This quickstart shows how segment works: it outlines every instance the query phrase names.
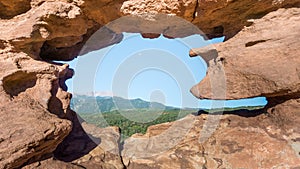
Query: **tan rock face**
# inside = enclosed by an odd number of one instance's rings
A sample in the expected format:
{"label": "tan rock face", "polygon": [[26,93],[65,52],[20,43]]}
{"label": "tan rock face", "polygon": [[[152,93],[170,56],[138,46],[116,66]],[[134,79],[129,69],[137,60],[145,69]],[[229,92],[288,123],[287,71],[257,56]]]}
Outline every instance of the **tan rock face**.
{"label": "tan rock face", "polygon": [[299,6],[299,1],[295,0],[287,1],[289,0],[273,0],[257,1],[247,0],[241,1],[219,0],[215,1],[209,0],[205,0],[203,1],[199,1],[197,11],[195,14],[196,16],[193,22],[196,25],[201,28],[202,31],[206,33],[209,38],[224,35],[228,39],[232,37],[246,26],[251,25],[251,19],[257,19],[262,17],[268,13],[277,9],[280,8],[295,6]]}
{"label": "tan rock face", "polygon": [[123,161],[127,168],[202,168],[205,162],[203,156],[203,149],[202,145],[198,143],[199,137],[199,133],[198,133],[201,129],[203,120],[199,118],[200,121],[196,121],[195,117],[191,115],[181,120],[171,123],[161,124],[150,127],[145,135],[133,136],[127,139],[124,144],[124,148],[122,152]]}
{"label": "tan rock face", "polygon": [[[299,168],[299,81],[300,77],[299,68],[299,0],[232,1],[218,0],[220,1],[172,0],[159,1],[151,0],[142,1],[134,0],[72,0],[19,0],[15,1],[4,0],[0,2],[0,130],[0,168],[163,168]],[[222,36],[226,36],[227,41],[212,48],[193,50],[192,55],[201,54],[209,64],[207,77],[191,90],[198,98],[233,99],[266,96],[269,102],[266,110],[251,112],[226,112],[240,114],[219,116],[204,115],[196,116],[191,115],[179,121],[150,127],[146,135],[136,135],[126,140],[121,155],[119,147],[119,132],[115,127],[100,129],[86,124],[82,126],[75,113],[69,109],[71,94],[66,92],[65,80],[71,77],[74,73],[67,65],[55,64],[51,60],[71,60],[76,56],[120,42],[124,31],[140,33],[146,38],[156,38],[160,33],[169,38],[183,37],[195,34],[207,35],[209,38]],[[80,50],[94,32],[104,35],[89,49]],[[225,95],[216,96],[212,91],[212,83],[217,85],[218,90]],[[215,76],[220,68],[224,68],[226,76]],[[125,15],[127,15],[118,22],[110,22]],[[221,80],[226,84],[226,88],[222,88],[222,84],[217,81]]]}
{"label": "tan rock face", "polygon": [[30,5],[31,0],[18,0],[16,1],[4,0],[0,2],[0,18],[3,19],[8,19],[13,17],[19,14],[20,14],[27,12],[31,7],[31,3]]}
{"label": "tan rock face", "polygon": [[[0,168],[15,168],[19,167],[25,163],[30,163],[42,158],[46,155],[51,154],[69,133],[71,131],[72,125],[70,121],[58,117],[66,117],[69,103],[60,101],[56,96],[58,90],[61,90],[59,83],[59,74],[68,71],[67,67],[32,60],[30,57],[23,53],[7,53],[3,52],[0,59],[1,71],[0,76],[1,80],[0,95],[1,104],[0,113],[1,129],[0,136],[1,140],[0,145],[1,149],[0,156]],[[57,99],[56,109],[50,109],[53,98]]]}
{"label": "tan rock face", "polygon": [[161,1],[149,0],[143,1],[133,0],[129,0],[124,2],[121,9],[122,13],[126,15],[142,16],[143,17],[149,16],[149,13],[154,15],[158,13],[173,14],[181,17],[191,22],[200,28],[208,38],[216,37],[220,36],[224,36],[228,39],[232,37],[242,29],[246,25],[251,25],[250,19],[255,19],[260,18],[266,14],[279,8],[284,7],[295,6],[299,6],[299,1],[295,0],[276,0],[254,1],[250,0],[238,1],[218,0],[214,1],[210,0],[203,0],[199,1],[193,0],[177,0],[173,1],[169,0]]}
{"label": "tan rock face", "polygon": [[[299,143],[296,139],[300,136],[298,124],[299,118],[295,119],[296,113],[300,106],[297,100],[289,100],[281,106],[292,107],[288,110],[280,111],[281,104],[276,110],[281,112],[285,119],[289,121],[290,126],[287,130],[267,115],[262,114],[258,116],[250,118],[246,118],[235,115],[209,115],[203,114],[199,116],[190,115],[186,117],[181,121],[171,123],[156,125],[151,127],[144,136],[140,136],[132,137],[125,141],[124,149],[122,152],[124,162],[127,168],[185,168],[275,168],[281,166],[288,168],[299,167]],[[168,139],[163,139],[163,134],[175,126],[176,134]],[[176,135],[182,135],[183,137],[178,138],[178,143],[166,150],[166,145],[173,141]],[[183,121],[189,121],[192,125],[189,130],[182,130],[182,127],[188,126]],[[216,130],[212,132],[210,136],[204,139],[209,132],[216,124]],[[225,112],[225,114],[233,114],[237,112]],[[142,151],[153,154],[147,156]],[[158,153],[152,150],[162,150]],[[251,114],[251,112],[245,112],[245,114]],[[286,116],[292,114],[294,116]]]}
{"label": "tan rock face", "polygon": [[[191,115],[186,117],[181,121],[151,126],[144,136],[140,136],[132,137],[126,141],[122,152],[124,164],[129,168],[220,168],[276,168],[282,166],[288,168],[299,167],[299,138],[300,134],[299,129],[299,99],[292,99],[283,102],[275,107],[268,109],[269,114],[261,114],[257,116],[249,118],[245,118],[236,114],[252,115],[250,113],[264,112],[264,110],[249,111],[241,110],[238,112],[223,112],[227,115],[210,115],[202,114],[198,116]],[[177,126],[173,129],[178,132],[168,139],[163,139],[163,134],[169,131],[173,126]],[[175,135],[183,135],[174,146],[167,149],[165,145],[174,140]],[[138,153],[143,151],[150,153],[156,148],[160,149],[161,153],[152,153],[146,157],[144,153]],[[183,121],[189,121],[192,125],[189,130],[182,130],[182,127],[189,126]],[[216,130],[210,133],[209,130],[213,129],[216,125]],[[161,137],[161,142],[156,141]],[[211,135],[205,139],[207,134]],[[276,114],[280,112],[280,115]]]}
{"label": "tan rock face", "polygon": [[[108,23],[124,15],[130,15],[136,19],[137,16],[142,16],[140,25],[132,24],[128,27],[124,26],[119,30],[115,31],[120,32],[125,31],[129,32],[165,34],[168,37],[182,37],[194,34],[205,34],[209,37],[223,36],[224,34],[228,39],[241,30],[243,26],[248,25],[247,20],[260,17],[269,12],[284,6],[298,6],[298,0],[288,1],[256,1],[237,3],[233,1],[201,1],[201,2],[189,0],[179,1],[164,1],[160,2],[152,0],[146,1],[125,1],[121,0],[115,1],[75,1],[69,4],[66,0],[56,1],[27,1],[21,0],[20,4],[9,1],[3,1],[2,11],[13,10],[16,16],[10,19],[0,21],[1,24],[0,31],[2,35],[0,39],[11,42],[17,49],[29,54],[32,58],[37,58],[63,60],[70,60],[77,56],[86,39],[96,30],[103,25]],[[190,21],[201,29],[203,32],[196,32],[192,30],[187,31],[184,23],[179,23],[171,17],[167,19],[159,17],[159,13],[171,15],[176,15]],[[149,16],[150,20],[154,18],[157,22],[150,22],[152,26],[150,28],[144,25],[149,25],[149,21],[142,21]],[[19,9],[19,6],[27,10]],[[25,4],[29,4],[27,8]],[[23,15],[16,15],[21,13]],[[3,13],[8,14],[8,12]]]}
{"label": "tan rock face", "polygon": [[174,0],[159,1],[151,0],[142,1],[134,0],[131,0],[124,2],[121,8],[122,13],[127,15],[130,14],[130,15],[145,16],[151,14],[156,14],[160,13],[169,14],[174,14],[185,17],[187,20],[191,21],[193,17],[193,13],[196,7],[197,3],[196,1],[190,0],[184,0],[182,1],[178,0]]}
{"label": "tan rock face", "polygon": [[26,97],[12,101],[7,104],[1,105],[0,111],[1,131],[0,135],[1,141],[0,145],[1,149],[0,154],[1,159],[0,162],[0,168],[16,168],[27,162],[33,161],[42,157],[47,154],[51,154],[55,150],[57,145],[62,141],[65,136],[67,136],[71,129],[71,123],[67,120],[60,119],[50,113],[37,102],[28,97]]}
{"label": "tan rock face", "polygon": [[50,159],[45,160],[33,163],[24,167],[21,168],[24,169],[46,169],[44,168],[51,169],[55,169],[59,168],[60,169],[84,169],[84,167],[68,163],[60,161],[53,159],[50,158]]}
{"label": "tan rock face", "polygon": [[[28,54],[32,57],[39,60],[41,56],[46,60],[50,49],[54,48],[65,47],[69,47],[74,45],[83,40],[81,36],[87,32],[87,29],[92,26],[88,21],[83,15],[81,9],[71,4],[63,2],[43,2],[40,6],[33,8],[25,14],[17,16],[9,20],[0,20],[2,26],[0,27],[1,37],[2,40],[8,41],[13,44],[16,49],[21,50]],[[45,44],[49,49],[45,50],[41,53],[41,49]],[[61,41],[56,45],[52,46],[56,41]],[[75,31],[70,31],[71,29],[76,27]],[[15,33],[9,33],[13,31]]]}
{"label": "tan rock face", "polygon": [[74,164],[87,168],[99,168],[110,169],[108,168],[123,169],[124,167],[120,154],[119,146],[120,138],[120,133],[119,128],[115,127],[99,128],[95,126],[82,121],[82,119],[74,114],[75,116],[73,120],[73,127],[72,131],[66,138],[58,147],[54,153],[56,158],[62,161],[72,162]]}
{"label": "tan rock face", "polygon": [[[209,65],[208,74],[198,85],[194,86],[191,90],[196,97],[203,98],[226,99],[235,99],[248,98],[260,96],[270,97],[290,95],[295,95],[299,96],[300,88],[300,80],[299,71],[300,61],[299,57],[300,53],[298,47],[300,43],[297,37],[300,37],[300,29],[297,25],[300,20],[300,12],[299,8],[292,8],[288,9],[283,9],[270,13],[261,19],[255,20],[252,26],[246,27],[234,37],[223,43],[215,45],[217,56],[206,59]],[[218,83],[218,78],[214,81],[212,77],[214,72],[218,70],[221,65],[224,72],[224,76],[226,80],[226,95],[218,96],[212,94],[213,87],[212,83]],[[208,49],[195,49],[194,52],[205,56],[213,56]]]}

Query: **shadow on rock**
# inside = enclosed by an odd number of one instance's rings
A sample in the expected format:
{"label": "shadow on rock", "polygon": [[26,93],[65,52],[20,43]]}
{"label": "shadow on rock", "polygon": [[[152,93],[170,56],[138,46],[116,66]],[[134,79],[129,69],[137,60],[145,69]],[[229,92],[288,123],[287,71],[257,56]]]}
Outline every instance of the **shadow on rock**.
{"label": "shadow on rock", "polygon": [[99,143],[102,141],[98,138],[94,138],[86,133],[82,127],[80,123],[81,119],[77,116],[75,112],[72,111],[73,117],[72,121],[73,123],[73,127],[71,132],[65,139],[57,148],[54,153],[55,158],[62,161],[67,162],[71,162],[84,156],[97,147],[97,143]]}
{"label": "shadow on rock", "polygon": [[197,112],[193,114],[197,116],[202,114],[217,115],[235,115],[243,117],[255,117],[264,113],[266,113],[265,109],[263,108],[259,109],[250,110],[246,109],[241,109],[229,111],[219,111],[209,112],[204,110],[200,110]]}

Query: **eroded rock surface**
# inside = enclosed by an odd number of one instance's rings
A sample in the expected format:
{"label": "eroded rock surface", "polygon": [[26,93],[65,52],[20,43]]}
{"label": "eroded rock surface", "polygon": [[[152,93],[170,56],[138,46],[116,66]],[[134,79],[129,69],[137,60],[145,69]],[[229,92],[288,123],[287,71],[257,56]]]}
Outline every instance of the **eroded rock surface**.
{"label": "eroded rock surface", "polygon": [[[71,132],[72,125],[70,121],[61,118],[67,116],[67,108],[70,102],[63,102],[59,100],[57,93],[62,90],[59,85],[60,77],[61,73],[68,71],[67,66],[56,65],[32,60],[29,56],[24,53],[7,53],[4,49],[0,59],[1,70],[0,75],[1,82],[0,93],[1,106],[0,111],[1,130],[0,134],[1,140],[0,168],[15,168],[19,167],[25,163],[30,163],[42,158],[46,155],[51,154],[67,135]],[[50,109],[52,99],[57,100],[56,111]],[[61,91],[59,95],[65,99],[68,98],[69,93]]]}
{"label": "eroded rock surface", "polygon": [[[145,135],[132,137],[125,142],[124,150],[122,152],[124,162],[128,168],[185,168],[277,168],[281,166],[288,168],[299,167],[299,142],[295,140],[300,137],[300,133],[295,130],[299,120],[295,120],[293,116],[289,117],[285,117],[293,127],[294,131],[286,132],[276,121],[270,120],[268,116],[264,114],[250,118],[246,118],[235,115],[211,115],[203,114],[199,116],[190,115],[182,120],[176,122],[151,126]],[[175,126],[174,130],[178,132],[169,139],[165,139],[163,134]],[[189,121],[192,125],[189,130],[182,130],[182,127],[189,126],[181,121]],[[180,136],[176,139],[179,142],[168,148],[165,146],[173,143],[175,135]],[[294,104],[298,107],[292,112],[285,112],[288,114],[299,110],[299,104]],[[162,151],[154,152],[153,149]],[[216,124],[216,131],[213,130]],[[282,114],[286,114],[283,110]],[[235,113],[233,112],[225,112],[228,113]]]}
{"label": "eroded rock surface", "polygon": [[[47,99],[53,97],[50,91],[52,87],[50,78],[54,81],[56,77],[55,74],[58,74],[59,70],[47,69],[51,67],[43,67],[43,63],[39,63],[32,69],[18,69],[12,58],[7,59],[5,63],[1,57],[1,67],[7,70],[1,73],[2,78],[1,101],[0,115],[1,127],[0,138],[1,136],[0,168],[16,168],[26,163],[40,159],[44,156],[52,153],[56,148],[69,133],[72,128],[71,122],[67,120],[61,119],[58,116],[51,114],[47,108]],[[26,58],[23,63],[21,58],[18,63],[22,65],[26,65]]]}
{"label": "eroded rock surface", "polygon": [[[157,1],[153,0],[141,1],[134,0],[130,1],[119,0],[115,1],[107,0],[99,1],[95,0],[87,1],[68,1],[62,0],[52,1],[34,0],[30,1],[19,0],[18,2],[4,1],[0,3],[1,12],[5,13],[8,18],[0,20],[0,24],[1,40],[10,42],[16,49],[24,52],[36,59],[40,59],[71,60],[79,54],[81,48],[90,35],[102,26],[125,15],[129,17],[126,21],[114,31],[121,32],[151,33],[162,34],[171,38],[188,36],[196,33],[206,35],[210,38],[221,36],[231,37],[241,30],[244,26],[252,23],[251,19],[259,18],[270,12],[282,7],[299,6],[298,0],[282,1],[269,0],[267,1],[245,1],[241,2],[229,1],[197,1],[193,0],[175,1]],[[183,22],[178,22],[174,15],[181,17],[194,24],[202,31],[192,29]],[[111,45],[111,40],[108,38],[106,43]],[[105,37],[111,37],[110,32]],[[168,14],[161,17],[160,14]],[[11,11],[11,14],[6,11]]]}
{"label": "eroded rock surface", "polygon": [[149,17],[149,13],[153,15],[158,13],[173,14],[181,17],[191,22],[200,28],[208,38],[224,36],[228,39],[232,37],[247,25],[251,25],[252,21],[250,20],[260,18],[266,14],[279,8],[295,6],[299,6],[299,1],[295,0],[269,0],[259,1],[245,0],[241,1],[219,0],[203,0],[199,1],[195,0],[167,0],[163,1],[147,0],[143,1],[135,0],[129,0],[123,3],[121,10],[123,14],[145,17]]}
{"label": "eroded rock surface", "polygon": [[45,160],[40,161],[27,165],[24,167],[21,168],[23,169],[85,169],[82,166],[69,163],[60,161],[58,160],[52,159],[54,158],[50,158]]}
{"label": "eroded rock surface", "polygon": [[[300,37],[300,28],[298,24],[300,21],[300,12],[299,8],[291,8],[287,9],[281,9],[270,13],[264,17],[254,21],[253,25],[246,27],[239,33],[229,40],[223,43],[214,45],[216,52],[216,56],[206,59],[209,65],[207,76],[197,85],[190,90],[196,97],[201,98],[226,99],[236,99],[256,97],[258,96],[273,97],[290,95],[299,96],[300,88],[300,78],[299,74],[300,58],[299,59],[300,52],[298,48],[300,44],[298,37]],[[214,88],[218,88],[217,83],[224,83],[220,79],[214,79],[215,74],[223,75],[226,81],[223,85],[225,91],[224,95],[213,94]],[[206,56],[206,55],[213,56],[210,49],[193,49],[194,52]]]}
{"label": "eroded rock surface", "polygon": [[8,19],[13,17],[19,14],[21,14],[27,12],[31,7],[31,0],[18,0],[16,1],[4,0],[0,2],[0,18],[3,19]]}
{"label": "eroded rock surface", "polygon": [[[300,75],[299,70],[299,0],[236,1],[220,0],[216,1],[176,0],[157,1],[153,0],[140,1],[136,0],[70,0],[19,0],[15,1],[3,0],[0,3],[0,110],[0,168],[136,168],[293,168],[299,168],[299,85]],[[266,96],[269,102],[265,110],[250,112],[241,111],[235,115],[190,115],[179,121],[150,127],[145,135],[136,135],[126,140],[120,156],[119,142],[120,136],[118,129],[113,127],[101,129],[86,124],[82,126],[76,115],[69,107],[71,96],[66,90],[65,80],[73,76],[74,72],[66,65],[53,63],[52,60],[72,60],[76,56],[120,42],[124,31],[140,33],[146,38],[155,38],[162,34],[168,38],[184,37],[194,34],[207,35],[208,38],[226,36],[227,41],[211,48],[193,50],[195,54],[201,54],[209,64],[208,76],[191,91],[199,98],[232,99]],[[88,48],[81,50],[92,34],[100,29],[101,39]],[[221,76],[212,77],[220,67],[224,67],[226,79]],[[222,95],[213,95],[211,81],[216,85]],[[222,88],[222,84],[209,79],[222,79],[227,88]],[[125,15],[124,19],[119,22],[110,22]],[[182,20],[174,15],[186,19]],[[196,25],[192,27],[190,22]]]}
{"label": "eroded rock surface", "polygon": [[54,153],[56,158],[62,161],[71,162],[74,164],[87,168],[110,168],[123,169],[124,167],[120,154],[119,143],[120,145],[120,132],[118,127],[99,128],[93,125],[85,123],[79,116],[77,117],[74,113],[73,126],[73,130],[59,146]]}
{"label": "eroded rock surface", "polygon": [[29,97],[22,97],[22,99],[14,99],[13,101],[5,103],[0,107],[0,120],[1,124],[0,141],[1,139],[0,145],[1,149],[0,154],[0,168],[15,168],[19,167],[25,163],[29,163],[41,159],[46,155],[51,154],[69,133],[71,130],[71,123],[67,120],[61,119],[50,113],[38,102]]}

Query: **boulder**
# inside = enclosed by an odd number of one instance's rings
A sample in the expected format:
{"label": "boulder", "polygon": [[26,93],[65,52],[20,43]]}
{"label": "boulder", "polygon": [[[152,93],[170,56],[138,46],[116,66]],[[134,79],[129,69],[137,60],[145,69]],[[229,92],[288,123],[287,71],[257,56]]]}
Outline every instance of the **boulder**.
{"label": "boulder", "polygon": [[[300,61],[299,57],[300,53],[298,47],[300,44],[297,37],[300,37],[300,28],[296,25],[300,20],[300,12],[299,8],[289,8],[287,9],[280,9],[270,13],[260,19],[254,20],[253,25],[246,27],[234,37],[223,43],[217,44],[210,48],[196,49],[192,49],[191,55],[199,54],[201,56],[203,55],[208,64],[208,69],[207,76],[198,84],[191,89],[192,94],[198,98],[221,99],[235,99],[250,98],[262,96],[267,97],[276,97],[290,95],[299,96],[300,88],[300,76],[299,71]],[[219,93],[213,90],[221,89]],[[221,78],[214,78],[219,75]]]}
{"label": "boulder", "polygon": [[67,135],[68,135],[71,130],[71,125],[70,121],[59,118],[48,111],[37,102],[29,97],[20,99],[16,99],[6,104],[0,106],[0,122],[1,127],[0,138],[0,169],[17,168],[26,163],[30,163],[40,159],[47,154],[51,154]]}
{"label": "boulder", "polygon": [[[151,126],[145,135],[133,136],[126,140],[122,152],[123,161],[127,168],[133,169],[144,168],[161,168],[165,169],[172,168],[250,168],[276,168],[280,166],[287,168],[299,167],[299,138],[300,134],[298,125],[299,119],[295,111],[299,110],[299,105],[298,101],[289,101],[282,106],[292,103],[294,107],[293,111],[281,111],[276,108],[282,115],[287,123],[288,120],[290,128],[286,130],[274,119],[263,113],[263,110],[257,110],[250,112],[244,112],[248,114],[260,112],[260,114],[251,118],[247,118],[237,115],[236,112],[223,112],[227,115],[213,114],[190,115],[181,120],[175,122]],[[170,137],[166,138],[163,136],[171,130],[177,131]],[[186,122],[191,123],[189,130],[183,130],[183,128],[189,126]],[[173,144],[174,140],[178,143]],[[292,114],[294,116],[286,116]]]}

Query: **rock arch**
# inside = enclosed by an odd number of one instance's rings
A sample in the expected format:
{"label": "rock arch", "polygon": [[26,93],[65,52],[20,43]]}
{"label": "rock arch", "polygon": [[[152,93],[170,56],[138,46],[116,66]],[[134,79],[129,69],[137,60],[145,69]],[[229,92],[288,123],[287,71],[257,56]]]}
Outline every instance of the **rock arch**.
{"label": "rock arch", "polygon": [[[1,127],[0,140],[0,146],[3,151],[0,154],[0,168],[32,167],[41,168],[48,165],[70,166],[71,164],[52,160],[53,151],[60,144],[56,150],[56,154],[68,150],[69,141],[83,141],[87,147],[79,154],[84,158],[78,159],[77,164],[88,167],[95,165],[104,167],[129,168],[167,166],[196,168],[203,167],[210,168],[223,167],[239,168],[243,167],[256,168],[265,158],[268,162],[263,164],[266,169],[282,165],[286,167],[298,167],[300,130],[299,125],[299,60],[299,25],[299,0],[286,1],[277,0],[255,1],[248,0],[242,1],[196,1],[192,0],[182,1],[156,1],[116,0],[66,1],[62,0],[52,1],[40,1],[32,0],[29,7],[28,3],[22,8],[11,8],[17,4],[0,4],[1,17],[0,22],[0,77],[1,81],[0,96],[1,105],[0,110]],[[135,158],[121,159],[120,155],[105,153],[102,149],[91,144],[92,140],[83,140],[86,135],[82,129],[79,121],[69,107],[70,96],[62,87],[61,80],[67,79],[71,70],[66,66],[53,63],[52,60],[71,60],[78,55],[81,48],[86,41],[94,32],[107,23],[125,15],[129,18],[147,16],[148,22],[155,17],[159,17],[159,13],[179,16],[191,22],[201,29],[208,38],[225,36],[227,41],[216,46],[218,57],[214,60],[207,60],[210,64],[207,77],[191,90],[196,97],[211,98],[209,79],[210,73],[214,71],[216,63],[224,64],[227,78],[227,97],[218,99],[233,99],[260,96],[266,96],[270,103],[262,115],[251,118],[227,115],[222,118],[217,131],[207,142],[201,144],[192,136],[200,132],[200,127],[208,116],[204,115],[188,118],[196,120],[195,126],[183,141],[165,154],[149,158]],[[154,37],[158,33],[162,33],[168,37],[187,36],[175,34],[165,28],[168,23],[157,23],[162,29],[155,30],[139,27],[128,27],[128,32],[142,33],[146,37]],[[114,128],[93,132],[94,136],[101,137],[103,143],[118,145],[118,131]],[[4,77],[27,77],[26,73],[21,76],[14,76],[16,71],[31,72],[29,81],[23,79],[18,85],[12,85],[11,80]],[[53,110],[49,104],[49,100],[54,97],[61,103],[59,110]],[[151,127],[148,136],[163,128],[169,124],[164,124]],[[115,43],[122,38],[117,34],[125,30],[113,31],[107,30],[109,36],[116,36]],[[28,82],[27,87],[36,91],[19,89],[12,89]],[[202,54],[208,51],[194,50],[195,54]],[[34,77],[35,73],[39,75],[37,84]],[[256,151],[249,155],[248,151]],[[60,112],[59,117],[54,114]],[[278,151],[283,152],[279,156]],[[260,144],[264,142],[269,144]]]}

